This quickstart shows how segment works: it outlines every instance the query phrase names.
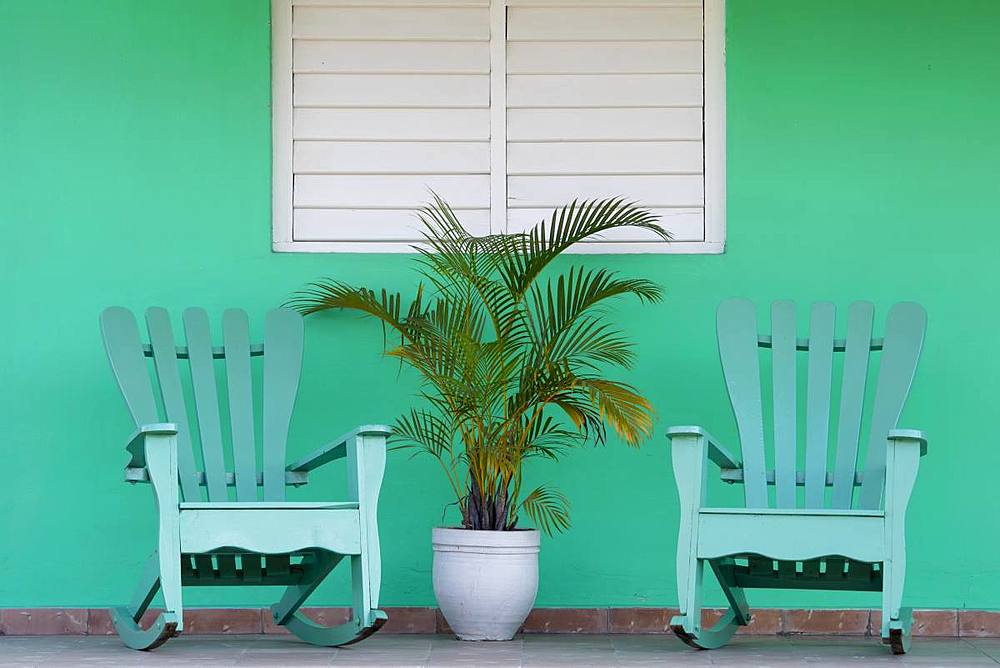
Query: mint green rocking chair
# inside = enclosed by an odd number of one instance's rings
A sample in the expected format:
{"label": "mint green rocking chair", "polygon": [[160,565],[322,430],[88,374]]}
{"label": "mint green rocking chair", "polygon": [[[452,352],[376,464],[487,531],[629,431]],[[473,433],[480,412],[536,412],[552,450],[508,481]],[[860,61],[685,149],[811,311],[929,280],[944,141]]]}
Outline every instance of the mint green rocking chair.
{"label": "mint green rocking chair", "polygon": [[[290,310],[272,310],[265,316],[263,345],[251,345],[247,314],[238,309],[225,310],[222,320],[223,346],[213,346],[206,311],[193,308],[182,313],[187,346],[176,346],[168,313],[160,307],[145,311],[150,343],[144,344],[131,311],[115,306],[101,313],[101,329],[109,360],[136,427],[125,446],[130,458],[124,472],[127,482],[152,484],[158,516],[156,544],[130,604],[112,609],[113,624],[126,645],[137,650],[151,650],[184,630],[182,586],[281,585],[287,589],[272,609],[273,620],[306,642],[326,646],[348,645],[372,634],[386,622],[386,614],[379,609],[380,555],[376,510],[385,464],[387,427],[361,426],[289,466],[285,461],[286,440],[300,376],[303,346],[302,316]],[[345,624],[329,628],[314,623],[298,610],[306,599],[343,558],[349,557],[353,586],[353,618]],[[341,457],[347,461],[348,498],[337,502],[287,502],[286,487],[307,484],[309,471]],[[262,357],[261,465],[259,469],[255,423],[252,359]],[[159,590],[165,608],[146,629],[138,624]],[[215,361],[225,361],[225,400],[220,402]],[[187,382],[182,381],[182,360],[188,361],[194,420],[189,419]],[[228,430],[223,431],[220,404],[228,407]],[[232,448],[224,449],[224,433]]]}
{"label": "mint green rocking chair", "polygon": [[[921,432],[896,427],[911,385],[924,339],[927,313],[915,303],[897,303],[888,313],[883,338],[872,338],[873,305],[860,301],[849,306],[845,339],[835,338],[835,305],[826,302],[811,305],[808,339],[797,337],[795,304],[782,300],[771,305],[771,334],[759,334],[755,305],[743,299],[721,303],[717,315],[718,343],[724,374],[739,433],[742,461],[699,426],[674,427],[668,430],[681,510],[676,566],[680,611],[671,621],[672,631],[687,644],[704,649],[722,647],[751,618],[745,595],[746,589],[763,588],[881,591],[882,597],[881,639],[898,655],[910,647],[911,610],[901,607],[906,566],[904,522],[907,506],[916,479],[920,457],[926,453],[926,438]],[[722,481],[744,485],[744,508],[709,507],[705,488],[709,461],[720,467]],[[701,627],[703,573],[708,564],[728,600],[729,610],[711,629]],[[873,400],[865,406],[871,358],[878,358]],[[835,438],[831,440],[832,387],[840,380]],[[763,397],[770,397],[773,410],[771,437],[766,439]],[[859,460],[859,442],[865,413],[869,427],[863,466]],[[771,391],[762,395],[762,369],[769,350]],[[804,398],[804,429],[798,426],[800,398]],[[772,469],[765,451],[765,442],[773,445]],[[802,357],[806,373],[801,375],[798,357]],[[842,363],[835,366],[834,355],[842,354]]]}

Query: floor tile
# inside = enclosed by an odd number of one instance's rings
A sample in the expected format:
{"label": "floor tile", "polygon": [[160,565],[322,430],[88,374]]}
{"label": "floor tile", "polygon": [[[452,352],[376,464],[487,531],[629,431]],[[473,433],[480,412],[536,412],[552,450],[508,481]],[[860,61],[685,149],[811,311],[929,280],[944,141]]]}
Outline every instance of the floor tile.
{"label": "floor tile", "polygon": [[858,636],[736,636],[727,647],[711,651],[695,651],[669,635],[523,635],[510,642],[463,642],[446,635],[377,636],[343,649],[315,647],[286,636],[191,636],[174,639],[153,652],[138,652],[125,648],[116,637],[90,636],[0,637],[0,666],[79,666],[83,667],[115,665],[172,666],[238,665],[255,666],[359,666],[441,668],[464,666],[499,667],[573,667],[706,666],[858,666],[997,666],[1000,662],[1000,638],[967,639],[915,638],[911,654],[895,658],[877,638]]}
{"label": "floor tile", "polygon": [[964,641],[975,647],[986,655],[1000,663],[1000,638],[971,638]]}

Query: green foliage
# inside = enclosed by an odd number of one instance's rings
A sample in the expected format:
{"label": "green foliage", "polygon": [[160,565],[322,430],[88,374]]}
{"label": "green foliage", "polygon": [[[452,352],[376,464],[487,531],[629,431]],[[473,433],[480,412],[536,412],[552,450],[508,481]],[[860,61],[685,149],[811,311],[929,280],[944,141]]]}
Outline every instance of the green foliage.
{"label": "green foliage", "polygon": [[472,236],[445,201],[436,196],[433,204],[418,211],[426,240],[416,248],[424,281],[407,306],[399,293],[353,286],[331,279],[319,280],[295,295],[289,304],[306,315],[332,309],[353,309],[377,318],[385,329],[387,354],[418,371],[424,382],[421,394],[425,404],[399,417],[393,427],[395,442],[428,454],[439,461],[458,500],[465,528],[509,531],[516,527],[521,509],[545,533],[562,532],[569,526],[568,501],[559,491],[543,486],[521,495],[524,460],[533,457],[558,458],[566,448],[589,443],[604,444],[608,425],[630,445],[637,446],[651,434],[653,414],[650,404],[630,385],[604,377],[609,367],[630,368],[634,355],[631,345],[601,307],[616,297],[631,295],[647,303],[661,300],[661,288],[647,280],[624,278],[609,270],[572,267],[558,276],[542,277],[547,265],[574,244],[617,228],[636,227],[670,239],[653,214],[621,198],[571,203],[526,233]]}

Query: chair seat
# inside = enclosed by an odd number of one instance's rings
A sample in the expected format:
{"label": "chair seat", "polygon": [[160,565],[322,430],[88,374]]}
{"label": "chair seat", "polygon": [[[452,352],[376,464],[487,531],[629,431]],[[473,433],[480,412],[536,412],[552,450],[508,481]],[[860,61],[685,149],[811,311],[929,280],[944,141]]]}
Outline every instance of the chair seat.
{"label": "chair seat", "polygon": [[885,549],[885,521],[883,512],[871,510],[742,509],[702,508],[698,516],[698,558],[711,559],[751,554],[778,560],[798,562],[827,557],[841,557],[871,563],[882,561]]}
{"label": "chair seat", "polygon": [[338,504],[254,503],[198,503],[186,508],[182,505],[178,520],[182,553],[203,554],[225,550],[266,554],[289,554],[309,549],[318,549],[341,554],[360,555],[362,542],[360,512],[355,504],[348,508]]}
{"label": "chair seat", "polygon": [[709,514],[747,515],[780,516],[807,516],[811,517],[820,516],[873,517],[884,517],[884,511],[872,509],[830,509],[826,508],[810,509],[788,508],[701,508],[698,513]]}
{"label": "chair seat", "polygon": [[360,505],[356,502],[266,502],[183,502],[179,504],[180,510],[256,510],[260,509],[275,510],[300,510],[323,509],[358,509]]}

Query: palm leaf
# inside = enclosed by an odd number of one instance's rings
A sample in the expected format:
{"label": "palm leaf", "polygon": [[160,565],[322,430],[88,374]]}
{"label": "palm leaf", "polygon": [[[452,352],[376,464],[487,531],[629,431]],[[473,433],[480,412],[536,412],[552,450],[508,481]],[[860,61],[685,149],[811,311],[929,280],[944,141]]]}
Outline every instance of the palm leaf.
{"label": "palm leaf", "polygon": [[569,501],[561,492],[540,485],[524,497],[521,507],[538,528],[547,534],[561,533],[569,528]]}

